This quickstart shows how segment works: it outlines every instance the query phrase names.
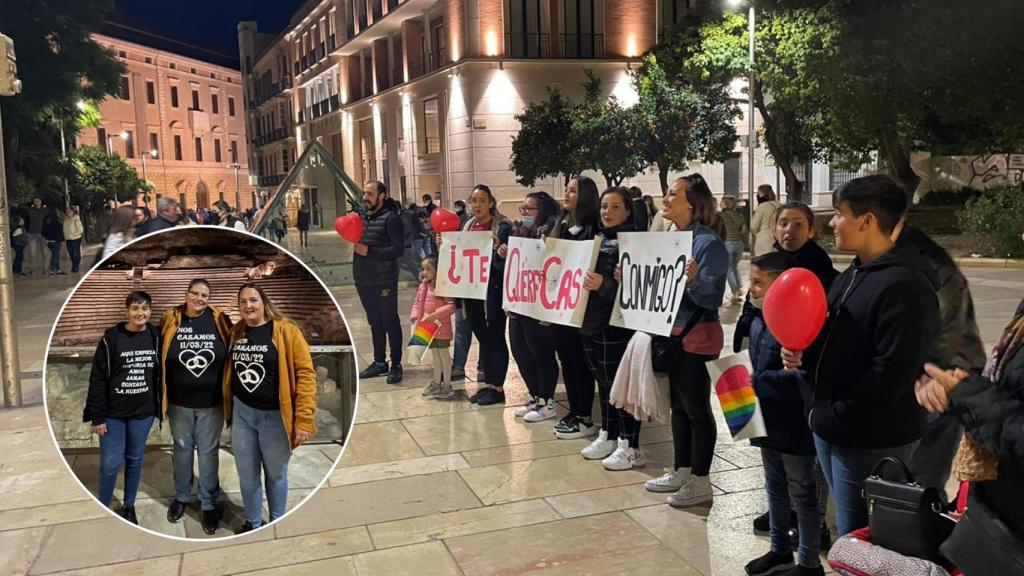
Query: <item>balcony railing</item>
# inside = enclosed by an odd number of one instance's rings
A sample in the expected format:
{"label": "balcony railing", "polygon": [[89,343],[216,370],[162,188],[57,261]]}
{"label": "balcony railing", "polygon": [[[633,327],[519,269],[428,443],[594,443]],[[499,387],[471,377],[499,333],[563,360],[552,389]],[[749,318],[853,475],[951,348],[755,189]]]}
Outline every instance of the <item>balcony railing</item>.
{"label": "balcony railing", "polygon": [[404,74],[402,68],[397,68],[392,71],[391,79],[392,81],[392,86],[398,86],[404,82]]}
{"label": "balcony railing", "polygon": [[505,35],[505,53],[508,57],[529,59],[532,58],[547,58],[549,55],[549,34],[545,33],[515,33]]}
{"label": "balcony railing", "polygon": [[328,54],[333,53],[337,47],[336,42],[336,38],[334,34],[328,35],[327,44],[327,50]]}
{"label": "balcony railing", "polygon": [[374,0],[372,4],[372,13],[374,22],[379,21],[382,17],[382,4],[381,0]]}
{"label": "balcony railing", "polygon": [[258,179],[258,186],[269,187],[279,186],[285,179],[286,175],[282,174],[277,175],[259,176]]}
{"label": "balcony railing", "polygon": [[281,127],[283,128],[278,128],[266,134],[260,135],[253,139],[252,141],[255,147],[261,147],[282,140],[291,136],[293,132],[292,128],[288,127]]}
{"label": "balcony railing", "polygon": [[250,108],[258,107],[273,98],[279,95],[284,91],[292,87],[292,81],[290,77],[285,77],[277,82],[270,83],[266,89],[261,89],[259,84],[257,84],[257,91],[256,98],[250,101]]}
{"label": "balcony railing", "polygon": [[424,61],[411,61],[408,63],[409,77],[410,80],[417,78],[424,73]]}
{"label": "balcony railing", "polygon": [[443,53],[440,51],[435,51],[433,52],[428,52],[426,56],[426,72],[432,72],[441,68],[444,57]]}
{"label": "balcony railing", "polygon": [[561,53],[562,57],[568,59],[599,59],[604,57],[604,47],[603,34],[560,34]]}
{"label": "balcony railing", "polygon": [[345,26],[345,40],[351,40],[356,34],[356,25],[350,20]]}
{"label": "balcony railing", "polygon": [[[309,119],[315,119],[340,109],[340,100],[339,96],[335,95],[330,97],[312,105],[309,109]],[[300,112],[300,123],[302,117],[301,110]]]}

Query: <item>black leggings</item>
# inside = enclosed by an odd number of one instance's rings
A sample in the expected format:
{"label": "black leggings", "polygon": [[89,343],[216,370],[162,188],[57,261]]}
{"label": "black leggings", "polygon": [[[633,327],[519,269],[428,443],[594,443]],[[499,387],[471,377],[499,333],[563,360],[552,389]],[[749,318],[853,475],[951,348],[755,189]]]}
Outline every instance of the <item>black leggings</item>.
{"label": "black leggings", "polygon": [[503,387],[507,373],[509,361],[509,352],[505,337],[506,316],[499,306],[490,305],[485,315],[485,306],[489,305],[486,301],[467,299],[463,301],[464,312],[473,332],[479,343],[479,353],[483,362],[486,376],[486,383],[498,387]]}
{"label": "black leggings", "polygon": [[602,428],[608,433],[608,439],[624,438],[628,440],[629,447],[638,448],[641,423],[626,411],[610,404],[609,397],[614,378],[633,332],[629,330],[609,326],[602,332],[591,336],[581,335],[584,356],[591,371],[597,381],[602,415]]}
{"label": "black leggings", "polygon": [[674,468],[691,468],[692,475],[707,476],[710,470],[717,434],[716,423],[712,412],[710,394],[710,376],[705,363],[714,356],[694,354],[684,351],[675,358],[669,374],[672,417],[671,421],[674,445]]}
{"label": "black leggings", "polygon": [[529,391],[532,397],[544,400],[553,400],[558,377],[558,364],[556,360],[554,333],[552,326],[543,326],[535,319],[523,316],[515,316],[509,320],[509,336],[512,354]]}
{"label": "black leggings", "polygon": [[558,359],[561,365],[562,377],[565,386],[570,413],[575,415],[586,421],[591,420],[593,403],[595,394],[594,378],[587,364],[584,354],[578,328],[554,324],[550,327],[553,332],[554,344]]}

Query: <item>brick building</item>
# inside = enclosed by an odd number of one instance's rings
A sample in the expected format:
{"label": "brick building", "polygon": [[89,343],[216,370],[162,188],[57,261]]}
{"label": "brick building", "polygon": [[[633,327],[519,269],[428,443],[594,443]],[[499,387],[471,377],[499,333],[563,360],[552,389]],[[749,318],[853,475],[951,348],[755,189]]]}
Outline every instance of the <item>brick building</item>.
{"label": "brick building", "polygon": [[112,50],[127,69],[119,94],[99,104],[103,124],[98,128],[84,130],[77,139],[77,145],[96,145],[122,157],[156,187],[150,206],[160,197],[174,197],[190,209],[208,208],[220,198],[244,209],[254,205],[255,196],[248,182],[248,157],[240,72],[231,66],[227,57],[116,25],[110,25],[104,34],[94,34],[94,40]]}

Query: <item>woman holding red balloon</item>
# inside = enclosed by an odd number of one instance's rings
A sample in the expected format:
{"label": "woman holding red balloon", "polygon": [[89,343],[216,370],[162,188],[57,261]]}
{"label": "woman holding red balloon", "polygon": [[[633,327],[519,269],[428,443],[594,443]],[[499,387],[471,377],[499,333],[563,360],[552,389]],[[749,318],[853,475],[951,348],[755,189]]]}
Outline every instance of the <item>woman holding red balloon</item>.
{"label": "woman holding red balloon", "polygon": [[681,347],[673,360],[669,375],[674,449],[674,466],[661,476],[647,481],[646,489],[653,492],[674,492],[666,499],[672,507],[689,507],[712,501],[712,491],[709,475],[716,440],[717,430],[711,406],[711,379],[705,362],[718,356],[723,346],[724,336],[718,313],[725,291],[729,257],[724,242],[710,229],[715,213],[715,201],[705,180],[697,173],[673,181],[664,199],[664,216],[677,230],[693,232],[693,254],[686,267],[686,290],[675,321],[673,344]]}

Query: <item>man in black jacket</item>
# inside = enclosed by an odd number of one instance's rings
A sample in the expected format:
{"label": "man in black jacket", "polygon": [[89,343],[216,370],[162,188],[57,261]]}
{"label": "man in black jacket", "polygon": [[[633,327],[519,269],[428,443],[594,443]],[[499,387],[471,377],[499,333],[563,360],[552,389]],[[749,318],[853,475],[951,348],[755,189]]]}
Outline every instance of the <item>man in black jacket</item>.
{"label": "man in black jacket", "polygon": [[[398,384],[402,379],[401,361],[404,344],[400,318],[398,312],[398,292],[399,261],[404,251],[404,239],[403,224],[399,215],[402,206],[388,197],[385,185],[377,180],[364,185],[363,235],[359,243],[354,244],[353,271],[354,281],[371,330],[373,344],[374,362],[360,373],[360,378],[371,378],[387,374],[388,384]],[[390,370],[385,357],[389,340],[391,348],[391,363]]]}
{"label": "man in black jacket", "polygon": [[[831,222],[839,250],[857,254],[853,264],[835,280],[828,296],[829,316],[825,327],[807,353],[806,373],[808,421],[815,436],[816,451],[824,474],[833,492],[840,535],[868,525],[868,511],[861,494],[862,484],[880,458],[891,455],[907,462],[927,427],[926,414],[917,404],[913,387],[939,330],[939,311],[934,287],[920,270],[893,246],[892,232],[908,206],[905,194],[896,183],[884,175],[857,178],[833,192],[835,215]],[[783,357],[788,369],[800,367],[804,354],[783,349]]]}
{"label": "man in black jacket", "polygon": [[177,226],[181,216],[181,209],[176,199],[170,198],[161,198],[157,200],[157,216],[146,221],[142,224],[137,226],[135,234],[136,238],[161,230]]}

